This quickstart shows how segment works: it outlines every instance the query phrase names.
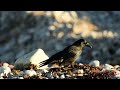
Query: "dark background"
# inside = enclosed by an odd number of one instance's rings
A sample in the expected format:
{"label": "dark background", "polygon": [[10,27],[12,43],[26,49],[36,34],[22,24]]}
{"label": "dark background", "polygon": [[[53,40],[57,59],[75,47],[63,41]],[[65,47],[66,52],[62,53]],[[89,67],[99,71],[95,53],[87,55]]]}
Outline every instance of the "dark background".
{"label": "dark background", "polygon": [[81,63],[88,63],[92,60],[99,60],[101,63],[120,64],[120,29],[120,11],[33,11],[35,12],[29,11],[0,11],[0,60],[3,62],[13,63],[16,59],[36,49],[41,48],[42,48],[49,57],[59,51],[64,49],[67,46],[71,44],[77,40],[81,38],[83,38],[90,42],[93,47],[92,49],[86,48],[84,49],[82,54],[79,60],[81,60]]}

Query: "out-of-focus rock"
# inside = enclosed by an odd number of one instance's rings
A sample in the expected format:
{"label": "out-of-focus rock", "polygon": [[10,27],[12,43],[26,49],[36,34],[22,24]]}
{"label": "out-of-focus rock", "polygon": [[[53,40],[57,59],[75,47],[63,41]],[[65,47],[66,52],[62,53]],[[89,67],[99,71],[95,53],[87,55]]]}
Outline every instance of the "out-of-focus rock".
{"label": "out-of-focus rock", "polygon": [[[73,18],[74,14],[74,13],[72,13],[73,15],[69,15],[71,14],[69,12],[59,11],[54,11],[53,14],[55,18],[58,22],[63,22],[67,23],[72,22]],[[75,17],[76,17],[76,16],[75,15]]]}
{"label": "out-of-focus rock", "polygon": [[[37,49],[21,57],[16,60],[14,65],[16,69],[27,68],[29,68],[30,63],[31,64],[35,65],[38,70],[39,66],[39,63],[49,58],[42,49]],[[39,69],[47,68],[47,66],[44,66]]]}
{"label": "out-of-focus rock", "polygon": [[7,62],[13,63],[15,58],[14,57],[14,53],[13,52],[9,52],[4,55],[0,56],[0,62],[4,62],[2,63]]}
{"label": "out-of-focus rock", "polygon": [[36,73],[33,69],[29,70],[25,70],[25,74],[29,76],[33,76],[37,74]]}
{"label": "out-of-focus rock", "polygon": [[8,63],[4,63],[2,67],[0,69],[0,73],[4,73],[2,74],[7,75],[11,72],[11,70],[8,66],[9,64]]}
{"label": "out-of-focus rock", "polygon": [[63,73],[60,77],[60,79],[64,79],[65,77],[65,75]]}
{"label": "out-of-focus rock", "polygon": [[29,41],[31,37],[32,36],[28,35],[21,34],[18,39],[18,43],[21,44],[22,44],[28,41],[28,39]]}
{"label": "out-of-focus rock", "polygon": [[103,69],[110,70],[115,68],[113,66],[108,64],[105,64],[102,66]]}
{"label": "out-of-focus rock", "polygon": [[98,60],[93,60],[95,61],[92,61],[88,64],[91,65],[92,65],[96,67],[99,67],[100,63]]}
{"label": "out-of-focus rock", "polygon": [[116,55],[120,55],[120,48],[116,51]]}
{"label": "out-of-focus rock", "polygon": [[84,33],[89,34],[90,32],[98,29],[97,26],[96,26],[93,24],[87,21],[78,20],[73,26],[73,32],[76,34]]}
{"label": "out-of-focus rock", "polygon": [[22,71],[21,70],[18,74],[19,76],[23,76],[25,73]]}

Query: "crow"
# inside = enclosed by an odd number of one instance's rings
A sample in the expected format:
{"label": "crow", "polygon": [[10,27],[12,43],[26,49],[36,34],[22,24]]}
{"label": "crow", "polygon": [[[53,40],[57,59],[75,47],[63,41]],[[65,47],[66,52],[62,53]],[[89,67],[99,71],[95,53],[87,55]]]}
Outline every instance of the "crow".
{"label": "crow", "polygon": [[63,50],[53,55],[48,59],[39,63],[40,67],[44,66],[45,65],[52,64],[56,64],[60,66],[62,65],[63,66],[68,66],[72,64],[74,64],[74,62],[78,59],[81,54],[84,47],[86,46],[92,48],[92,47],[87,41],[83,39],[79,39],[79,40],[75,42],[71,45],[67,47]]}

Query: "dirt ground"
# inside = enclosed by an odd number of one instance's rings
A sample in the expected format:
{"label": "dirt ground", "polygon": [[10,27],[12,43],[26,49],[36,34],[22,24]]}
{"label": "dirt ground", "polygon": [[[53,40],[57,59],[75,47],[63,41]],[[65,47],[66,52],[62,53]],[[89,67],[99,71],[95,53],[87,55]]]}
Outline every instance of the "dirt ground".
{"label": "dirt ground", "polygon": [[3,63],[4,62],[14,63],[15,60],[21,56],[32,51],[33,50],[38,48],[42,48],[49,57],[59,51],[63,49],[77,40],[81,38],[83,38],[90,42],[93,47],[92,49],[86,48],[83,52],[79,59],[81,63],[87,63],[93,60],[98,60],[102,63],[119,64],[120,64],[120,15],[120,11],[33,11],[0,11],[0,59]]}

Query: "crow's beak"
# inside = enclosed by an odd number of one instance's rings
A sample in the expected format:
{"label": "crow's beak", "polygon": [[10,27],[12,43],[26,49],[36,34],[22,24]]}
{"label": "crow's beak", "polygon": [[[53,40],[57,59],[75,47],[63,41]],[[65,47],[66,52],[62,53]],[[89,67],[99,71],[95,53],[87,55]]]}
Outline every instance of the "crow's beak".
{"label": "crow's beak", "polygon": [[88,43],[84,44],[88,47],[92,48],[92,46]]}

